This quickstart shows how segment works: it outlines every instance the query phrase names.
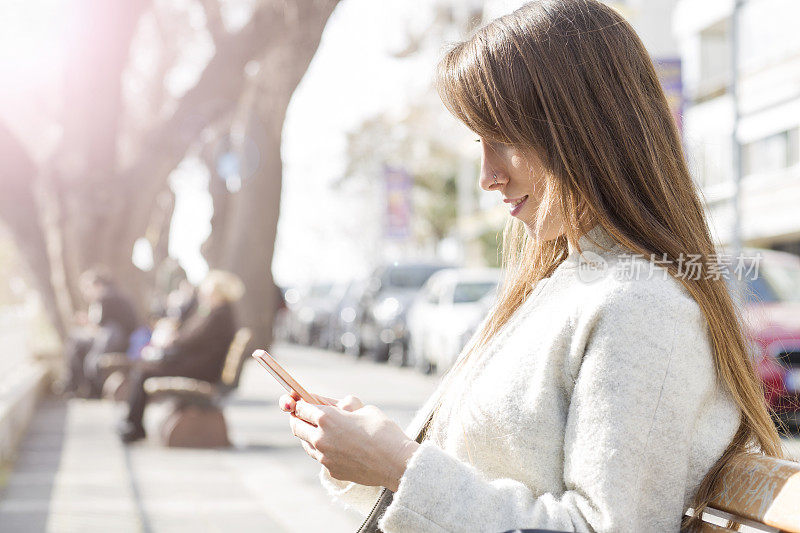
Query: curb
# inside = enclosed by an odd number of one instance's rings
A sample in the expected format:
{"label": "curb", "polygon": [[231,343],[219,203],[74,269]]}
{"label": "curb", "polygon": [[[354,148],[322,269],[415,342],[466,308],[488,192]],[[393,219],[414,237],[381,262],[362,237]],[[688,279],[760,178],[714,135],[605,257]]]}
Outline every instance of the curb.
{"label": "curb", "polygon": [[19,444],[33,416],[46,381],[47,371],[43,365],[34,361],[28,361],[17,367],[13,374],[5,376],[0,382],[0,465],[6,464],[14,458]]}

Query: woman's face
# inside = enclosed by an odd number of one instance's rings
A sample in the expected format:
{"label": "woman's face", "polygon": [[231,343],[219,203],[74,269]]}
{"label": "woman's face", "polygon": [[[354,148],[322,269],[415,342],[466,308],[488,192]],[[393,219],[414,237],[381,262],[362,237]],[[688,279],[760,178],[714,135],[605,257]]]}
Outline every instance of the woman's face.
{"label": "woman's face", "polygon": [[222,300],[221,296],[214,285],[209,283],[201,283],[198,290],[198,299],[201,304],[211,307],[218,305]]}
{"label": "woman's face", "polygon": [[[481,188],[487,191],[499,191],[511,215],[523,221],[529,235],[533,238],[548,241],[556,238],[564,233],[562,218],[553,204],[544,205],[546,171],[534,152],[524,153],[510,146],[480,138],[482,149],[482,161],[479,181]],[[540,208],[548,210],[543,215],[543,224],[537,233],[536,224],[537,212]]]}

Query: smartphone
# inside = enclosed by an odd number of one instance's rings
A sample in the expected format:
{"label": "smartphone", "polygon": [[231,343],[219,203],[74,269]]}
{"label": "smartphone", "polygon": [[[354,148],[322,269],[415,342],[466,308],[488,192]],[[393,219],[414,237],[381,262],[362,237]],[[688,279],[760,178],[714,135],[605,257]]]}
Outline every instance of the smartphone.
{"label": "smartphone", "polygon": [[302,399],[308,403],[319,405],[329,405],[328,403],[310,393],[301,386],[284,368],[279,365],[277,361],[264,350],[258,349],[253,352],[252,357],[274,377],[284,389],[291,393],[294,392]]}

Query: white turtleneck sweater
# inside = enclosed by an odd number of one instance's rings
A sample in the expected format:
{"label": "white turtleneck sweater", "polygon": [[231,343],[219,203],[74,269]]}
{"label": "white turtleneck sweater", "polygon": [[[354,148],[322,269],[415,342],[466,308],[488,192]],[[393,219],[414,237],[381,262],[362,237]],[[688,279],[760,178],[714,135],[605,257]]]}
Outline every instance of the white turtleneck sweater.
{"label": "white turtleneck sweater", "polygon": [[[378,524],[385,533],[478,531],[495,533],[518,528],[541,528],[570,531],[679,531],[681,519],[704,475],[727,447],[739,425],[740,413],[727,389],[715,375],[707,324],[699,307],[684,288],[660,266],[624,251],[601,226],[596,226],[579,240],[582,256],[571,244],[568,258],[548,277],[539,282],[507,324],[498,332],[465,375],[444,383],[422,408],[407,432],[413,438],[440,392],[445,388],[442,405],[428,436],[409,461],[397,491]],[[334,497],[367,514],[381,488],[335,481],[322,468],[321,481]]]}

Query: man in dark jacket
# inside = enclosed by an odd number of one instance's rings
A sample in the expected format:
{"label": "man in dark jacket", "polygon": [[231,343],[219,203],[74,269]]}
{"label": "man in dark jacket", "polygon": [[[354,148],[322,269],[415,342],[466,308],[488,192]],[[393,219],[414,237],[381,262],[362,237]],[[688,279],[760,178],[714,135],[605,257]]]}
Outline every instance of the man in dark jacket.
{"label": "man in dark jacket", "polygon": [[133,369],[130,376],[130,395],[128,401],[128,415],[119,428],[121,439],[127,443],[144,437],[143,416],[147,398],[143,382],[150,377],[167,376],[181,376],[216,383],[220,380],[227,353],[236,331],[236,326],[232,302],[239,298],[242,292],[241,282],[231,274],[214,271],[202,282],[199,291],[197,309],[179,329],[177,335],[162,351],[162,356],[158,359],[141,361]]}
{"label": "man in dark jacket", "polygon": [[82,275],[80,281],[81,290],[88,304],[88,309],[85,318],[81,317],[79,326],[71,331],[66,343],[65,354],[67,365],[67,378],[64,388],[67,393],[77,393],[84,396],[98,396],[97,384],[91,379],[95,377],[95,361],[101,354],[109,352],[123,352],[127,349],[130,335],[138,326],[135,310],[129,299],[122,294],[108,275],[99,270],[89,270]]}

